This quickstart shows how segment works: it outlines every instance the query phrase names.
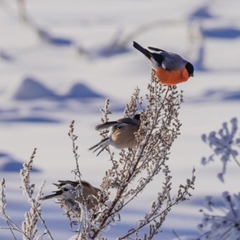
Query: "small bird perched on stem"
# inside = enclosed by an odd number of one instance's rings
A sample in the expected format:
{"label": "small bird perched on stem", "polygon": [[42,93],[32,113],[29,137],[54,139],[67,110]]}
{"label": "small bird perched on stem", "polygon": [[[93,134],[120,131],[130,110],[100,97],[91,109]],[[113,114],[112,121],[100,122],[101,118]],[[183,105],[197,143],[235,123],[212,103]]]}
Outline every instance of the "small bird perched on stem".
{"label": "small bird perched on stem", "polygon": [[193,77],[194,73],[194,68],[192,64],[186,60],[181,57],[180,55],[163,50],[158,48],[152,47],[148,47],[149,50],[148,50],[144,48],[136,42],[133,42],[133,46],[142,53],[150,60],[152,69],[155,71],[157,78],[158,82],[161,84],[169,86],[173,86],[179,83],[187,81],[189,77]]}
{"label": "small bird perched on stem", "polygon": [[80,204],[82,204],[86,206],[88,211],[94,207],[97,203],[97,199],[99,198],[100,189],[96,188],[86,181],[82,180],[81,181],[77,180],[76,181],[66,180],[59,180],[57,184],[53,184],[59,189],[55,191],[53,191],[53,194],[47,195],[42,198],[44,200],[50,199],[52,198],[56,198],[62,209],[66,211],[68,217],[79,217],[81,212]]}
{"label": "small bird perched on stem", "polygon": [[101,130],[109,128],[111,128],[109,132],[108,137],[103,139],[103,140],[98,143],[90,148],[89,150],[93,150],[94,148],[94,152],[100,149],[100,150],[97,155],[98,156],[107,146],[111,145],[119,149],[128,148],[132,148],[136,146],[137,145],[137,141],[135,137],[135,132],[137,132],[140,126],[140,114],[137,114],[133,116],[135,117],[129,118],[122,118],[116,121],[111,121],[100,124],[96,126],[96,130]]}

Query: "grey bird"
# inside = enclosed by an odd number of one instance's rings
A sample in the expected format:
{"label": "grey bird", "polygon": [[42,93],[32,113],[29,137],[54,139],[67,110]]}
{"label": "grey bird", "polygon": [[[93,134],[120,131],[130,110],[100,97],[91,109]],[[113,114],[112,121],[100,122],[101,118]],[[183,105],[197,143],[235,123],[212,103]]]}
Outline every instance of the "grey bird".
{"label": "grey bird", "polygon": [[103,140],[98,143],[90,148],[89,147],[89,151],[94,149],[94,153],[95,152],[100,149],[100,150],[97,155],[98,156],[107,146],[111,145],[116,148],[121,149],[128,148],[132,148],[136,146],[137,145],[137,141],[134,133],[137,132],[140,126],[140,114],[137,114],[133,116],[135,117],[129,118],[122,118],[116,121],[112,121],[106,122],[102,124],[97,125],[95,129],[97,130],[101,130],[109,128],[111,128],[109,132],[108,137],[103,139]]}
{"label": "grey bird", "polygon": [[[81,185],[79,180],[74,181],[68,180],[59,180],[57,184],[52,184],[56,186],[57,186],[58,190],[54,191],[53,190],[53,194],[47,195],[42,198],[44,200],[55,198],[57,199],[57,203],[59,203],[61,208],[64,209],[68,216],[69,217],[79,217],[81,213],[80,203],[86,206],[88,211],[90,210],[97,204],[100,192],[100,189],[97,188],[93,186],[89,183],[87,181],[81,180]],[[81,190],[82,187],[82,192]]]}

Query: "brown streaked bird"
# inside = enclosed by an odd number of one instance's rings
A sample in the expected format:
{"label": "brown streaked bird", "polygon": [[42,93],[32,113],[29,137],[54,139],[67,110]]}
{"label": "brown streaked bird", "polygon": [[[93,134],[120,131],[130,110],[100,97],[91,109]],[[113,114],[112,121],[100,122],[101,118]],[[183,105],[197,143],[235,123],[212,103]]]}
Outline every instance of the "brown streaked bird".
{"label": "brown streaked bird", "polygon": [[104,139],[95,145],[90,148],[89,150],[93,150],[94,148],[94,152],[100,149],[100,150],[97,155],[98,156],[107,146],[111,145],[118,149],[131,148],[135,147],[137,145],[137,141],[134,133],[137,132],[140,126],[140,114],[137,114],[133,116],[135,117],[129,118],[122,118],[116,121],[110,121],[96,126],[96,130],[101,130],[109,128],[111,128],[109,132],[108,137]]}
{"label": "brown streaked bird", "polygon": [[[81,180],[81,185],[79,180],[74,181],[68,180],[59,180],[57,184],[52,184],[56,186],[57,186],[58,190],[54,191],[53,190],[53,194],[47,195],[42,198],[44,200],[50,199],[52,198],[56,198],[62,209],[66,212],[68,217],[79,217],[81,212],[80,204],[86,204],[87,209],[88,211],[94,207],[97,204],[99,196],[100,190],[89,183],[83,180]],[[82,186],[82,195],[80,190],[81,189]]]}
{"label": "brown streaked bird", "polygon": [[158,48],[152,47],[148,47],[149,50],[146,49],[142,47],[142,46],[135,42],[133,42],[133,47],[135,48],[143,54],[150,60],[152,69],[156,74],[158,82],[161,84],[169,86],[173,86],[179,83],[187,81],[189,77],[193,77],[194,73],[194,68],[192,64],[186,60],[184,59],[179,55],[175,53],[168,52],[164,50]]}

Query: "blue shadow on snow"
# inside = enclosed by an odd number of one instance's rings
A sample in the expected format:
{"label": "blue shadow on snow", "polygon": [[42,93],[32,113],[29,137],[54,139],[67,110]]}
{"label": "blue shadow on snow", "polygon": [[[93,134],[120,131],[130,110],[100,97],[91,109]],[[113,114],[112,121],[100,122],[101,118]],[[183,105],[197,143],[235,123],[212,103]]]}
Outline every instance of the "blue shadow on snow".
{"label": "blue shadow on snow", "polygon": [[18,100],[25,100],[44,99],[48,99],[58,101],[71,99],[80,100],[80,101],[87,98],[104,98],[106,97],[94,91],[86,85],[82,83],[78,83],[74,84],[68,93],[64,95],[59,95],[50,89],[39,81],[31,77],[28,77],[24,79],[22,83],[14,94],[13,99]]}
{"label": "blue shadow on snow", "polygon": [[[19,172],[23,167],[23,163],[15,159],[9,154],[1,152],[0,153],[0,172]],[[40,172],[40,170],[34,167],[32,170],[32,172]]]}
{"label": "blue shadow on snow", "polygon": [[215,38],[232,39],[239,38],[240,36],[240,30],[236,28],[232,27],[223,27],[221,28],[203,29],[202,30],[202,34],[206,37],[211,38]]}

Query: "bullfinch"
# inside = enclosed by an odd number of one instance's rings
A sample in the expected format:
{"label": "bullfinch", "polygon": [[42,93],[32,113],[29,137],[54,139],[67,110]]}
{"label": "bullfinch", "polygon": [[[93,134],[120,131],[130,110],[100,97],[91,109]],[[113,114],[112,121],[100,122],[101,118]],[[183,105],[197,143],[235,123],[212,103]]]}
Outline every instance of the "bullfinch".
{"label": "bullfinch", "polygon": [[[81,180],[81,185],[79,181],[79,180],[74,181],[68,180],[59,180],[57,184],[53,185],[57,186],[57,190],[52,192],[54,193],[53,194],[47,195],[42,198],[44,200],[50,199],[52,198],[56,198],[61,208],[65,210],[68,216],[75,217],[79,217],[81,211],[79,203],[84,204],[86,204],[87,209],[89,210],[93,208],[97,203],[97,200],[99,196],[100,189],[97,188],[93,186],[89,183],[87,181]],[[82,195],[80,190],[81,189],[82,186]]]}
{"label": "bullfinch", "polygon": [[194,73],[194,68],[192,64],[177,54],[169,52],[166,51],[158,48],[152,47],[148,47],[149,50],[146,49],[142,47],[142,46],[135,42],[133,42],[133,46],[142,53],[150,60],[152,69],[156,74],[158,82],[161,84],[169,86],[173,86],[179,83],[187,81],[189,77],[193,77]]}
{"label": "bullfinch", "polygon": [[109,132],[108,137],[104,139],[95,145],[90,148],[89,150],[93,150],[94,148],[94,152],[100,149],[100,150],[97,155],[98,156],[107,146],[111,145],[118,149],[131,148],[135,147],[137,145],[137,141],[135,137],[134,133],[138,131],[140,124],[140,114],[137,114],[133,116],[135,117],[129,118],[122,118],[116,121],[111,121],[100,124],[96,126],[96,130],[101,130],[109,128],[111,128]]}

